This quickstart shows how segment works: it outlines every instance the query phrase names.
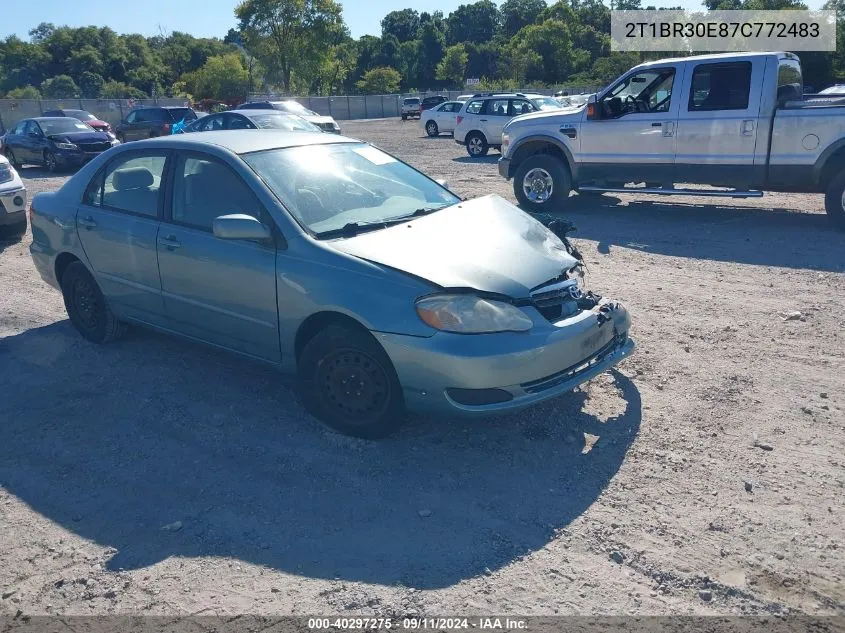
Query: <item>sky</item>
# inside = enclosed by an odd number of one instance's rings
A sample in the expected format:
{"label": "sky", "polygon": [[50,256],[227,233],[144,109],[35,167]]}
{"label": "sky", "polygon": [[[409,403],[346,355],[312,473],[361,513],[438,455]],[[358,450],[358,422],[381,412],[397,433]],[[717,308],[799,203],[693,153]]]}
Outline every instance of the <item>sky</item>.
{"label": "sky", "polygon": [[[163,32],[182,31],[197,37],[223,37],[236,23],[233,12],[238,0],[205,0],[201,2],[181,3],[168,0],[117,1],[113,0],[83,0],[77,3],[64,0],[39,0],[36,11],[31,10],[20,0],[0,0],[0,38],[14,33],[27,40],[29,30],[44,20],[56,25],[81,26],[93,25],[110,27],[118,33],[140,33],[148,37]],[[473,0],[383,0],[377,3],[370,0],[340,0],[344,8],[344,18],[352,36],[356,38],[366,34],[380,35],[380,20],[389,11],[407,8],[431,12],[439,9],[446,15],[460,5]],[[702,5],[700,0],[665,0],[666,5],[680,5],[686,8],[699,9]],[[812,8],[819,8],[823,0],[804,0]],[[665,4],[648,0],[644,4]]]}

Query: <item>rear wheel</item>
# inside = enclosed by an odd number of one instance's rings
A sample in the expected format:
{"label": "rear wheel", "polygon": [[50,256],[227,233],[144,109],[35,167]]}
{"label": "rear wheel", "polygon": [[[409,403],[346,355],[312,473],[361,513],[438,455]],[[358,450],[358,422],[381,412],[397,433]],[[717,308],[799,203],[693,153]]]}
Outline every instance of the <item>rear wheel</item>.
{"label": "rear wheel", "polygon": [[21,163],[19,163],[16,157],[12,148],[8,146],[5,151],[5,154],[10,163],[14,168],[18,169],[21,167]]}
{"label": "rear wheel", "polygon": [[427,135],[430,137],[434,137],[438,135],[439,131],[438,126],[436,122],[432,120],[427,122],[425,127]]}
{"label": "rear wheel", "polygon": [[478,132],[472,132],[466,136],[466,146],[468,154],[473,158],[482,157],[486,155],[489,150],[489,146],[486,140],[482,134]]}
{"label": "rear wheel", "polygon": [[841,229],[845,229],[845,170],[843,170],[832,179],[828,186],[825,196],[825,208],[828,215],[833,222]]}
{"label": "rear wheel", "polygon": [[405,412],[401,386],[389,357],[369,332],[344,326],[332,325],[317,334],[304,347],[298,362],[301,391],[304,404],[311,414],[329,426],[344,434],[369,439],[384,437],[397,429],[403,420]]}
{"label": "rear wheel", "polygon": [[125,331],[126,325],[115,317],[108,305],[96,281],[84,265],[78,261],[70,264],[61,276],[61,287],[67,312],[71,322],[84,338],[99,344],[106,343],[120,337]]}
{"label": "rear wheel", "polygon": [[518,166],[514,178],[514,194],[522,207],[531,212],[550,211],[562,206],[568,197],[571,189],[571,179],[568,168],[559,158],[546,154],[535,154],[524,161]]}

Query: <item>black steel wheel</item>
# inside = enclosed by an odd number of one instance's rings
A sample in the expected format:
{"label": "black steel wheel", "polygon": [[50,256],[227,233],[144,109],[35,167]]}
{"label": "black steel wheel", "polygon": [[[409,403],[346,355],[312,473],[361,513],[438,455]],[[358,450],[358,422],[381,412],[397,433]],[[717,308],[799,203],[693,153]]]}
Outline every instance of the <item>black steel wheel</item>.
{"label": "black steel wheel", "polygon": [[125,324],[118,320],[109,307],[96,281],[84,265],[78,261],[70,264],[62,275],[60,283],[67,312],[71,322],[84,338],[99,344],[108,342],[117,338],[125,331]]}
{"label": "black steel wheel", "polygon": [[404,419],[404,401],[401,388],[391,361],[380,345],[368,331],[333,324],[317,334],[304,347],[298,362],[302,397],[305,405],[313,415],[329,426],[345,434],[370,439],[382,437],[394,431]]}

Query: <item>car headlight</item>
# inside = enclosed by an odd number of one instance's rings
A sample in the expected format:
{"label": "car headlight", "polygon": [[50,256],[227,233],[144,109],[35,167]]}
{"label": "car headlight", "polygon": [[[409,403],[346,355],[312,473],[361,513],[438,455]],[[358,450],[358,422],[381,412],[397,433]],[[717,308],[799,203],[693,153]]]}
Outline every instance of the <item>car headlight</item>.
{"label": "car headlight", "polygon": [[501,153],[502,156],[506,155],[510,141],[509,133],[503,132],[502,136]]}
{"label": "car headlight", "polygon": [[0,164],[0,183],[5,183],[10,181],[14,179],[15,173],[11,165],[7,164]]}
{"label": "car headlight", "polygon": [[78,146],[76,144],[63,142],[55,142],[56,149],[71,150],[78,150]]}
{"label": "car headlight", "polygon": [[110,140],[110,144],[113,146],[119,145],[122,143],[117,138],[113,138]]}
{"label": "car headlight", "polygon": [[435,329],[454,333],[473,334],[511,331],[522,332],[529,330],[534,323],[521,310],[506,302],[483,298],[466,294],[438,295],[421,298],[416,303],[416,310],[422,321]]}

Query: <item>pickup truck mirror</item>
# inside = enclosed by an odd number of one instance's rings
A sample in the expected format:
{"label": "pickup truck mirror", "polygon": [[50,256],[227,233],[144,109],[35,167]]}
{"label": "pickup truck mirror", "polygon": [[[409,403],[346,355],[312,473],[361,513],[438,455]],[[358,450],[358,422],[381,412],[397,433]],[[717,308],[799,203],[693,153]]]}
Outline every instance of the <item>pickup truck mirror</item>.
{"label": "pickup truck mirror", "polygon": [[597,99],[596,95],[591,95],[588,100],[586,107],[586,118],[589,120],[596,120],[600,119],[599,110],[597,104]]}
{"label": "pickup truck mirror", "polygon": [[802,98],[801,84],[793,83],[791,84],[786,84],[778,87],[777,92],[777,100],[779,104],[782,104],[789,101],[798,100]]}

